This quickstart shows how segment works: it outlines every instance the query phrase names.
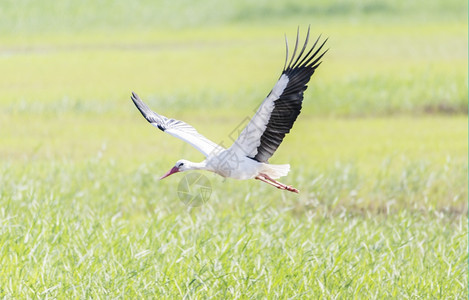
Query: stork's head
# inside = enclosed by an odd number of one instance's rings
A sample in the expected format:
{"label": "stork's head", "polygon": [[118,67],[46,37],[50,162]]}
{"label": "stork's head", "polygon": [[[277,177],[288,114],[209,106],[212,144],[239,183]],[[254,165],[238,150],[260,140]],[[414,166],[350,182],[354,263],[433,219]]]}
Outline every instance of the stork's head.
{"label": "stork's head", "polygon": [[174,167],[170,170],[164,175],[160,178],[160,180],[165,178],[173,174],[180,172],[186,171],[191,169],[191,162],[183,159],[177,161]]}

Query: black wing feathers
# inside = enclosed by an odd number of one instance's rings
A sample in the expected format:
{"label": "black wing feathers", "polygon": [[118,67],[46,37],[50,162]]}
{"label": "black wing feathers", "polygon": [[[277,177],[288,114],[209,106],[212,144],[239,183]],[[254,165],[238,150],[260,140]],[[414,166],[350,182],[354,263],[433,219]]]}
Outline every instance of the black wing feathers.
{"label": "black wing feathers", "polygon": [[287,76],[289,81],[287,85],[278,99],[274,100],[274,107],[264,133],[261,137],[261,141],[254,159],[260,162],[266,162],[274,153],[283,140],[285,136],[289,132],[301,111],[304,91],[307,89],[307,84],[318,66],[320,65],[320,60],[327,51],[327,50],[318,56],[327,39],[312,53],[321,37],[317,39],[311,48],[304,57],[302,57],[307,46],[309,35],[309,27],[303,48],[295,59],[295,56],[298,49],[299,33],[297,31],[297,38],[292,57],[287,66],[288,54],[288,43],[286,39],[287,57],[282,74]]}
{"label": "black wing feathers", "polygon": [[132,92],[131,98],[134,103],[140,112],[147,121],[152,124],[156,125],[157,128],[164,132],[169,128],[177,126],[187,126],[187,124],[182,121],[174,119],[170,119],[163,116],[157,114],[150,109],[139,97],[136,93]]}
{"label": "black wing feathers", "polygon": [[132,94],[131,98],[134,103],[140,112],[146,120],[150,123],[158,124],[157,125],[157,126],[160,130],[165,131],[166,129],[164,125],[164,119],[151,110],[139,97],[136,93],[132,92]]}

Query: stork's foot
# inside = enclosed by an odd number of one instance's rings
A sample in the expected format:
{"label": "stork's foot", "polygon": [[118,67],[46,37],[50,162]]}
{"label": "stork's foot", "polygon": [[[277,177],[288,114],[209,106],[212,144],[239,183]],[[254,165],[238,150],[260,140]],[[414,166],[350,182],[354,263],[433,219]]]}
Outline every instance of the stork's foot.
{"label": "stork's foot", "polygon": [[288,186],[275,180],[264,174],[261,174],[257,176],[256,175],[255,179],[260,180],[273,186],[279,189],[280,189],[296,193],[299,193],[299,190],[291,186]]}
{"label": "stork's foot", "polygon": [[296,193],[299,193],[299,190],[291,186],[286,186],[285,190],[286,189],[288,191]]}

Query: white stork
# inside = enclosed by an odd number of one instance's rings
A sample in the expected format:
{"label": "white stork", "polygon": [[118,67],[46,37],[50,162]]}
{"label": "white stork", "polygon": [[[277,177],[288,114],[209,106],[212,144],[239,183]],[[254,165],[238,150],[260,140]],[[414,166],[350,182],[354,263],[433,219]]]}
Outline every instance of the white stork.
{"label": "white stork", "polygon": [[182,121],[165,117],[154,112],[133,92],[131,99],[146,120],[159,129],[190,144],[206,157],[204,161],[197,163],[182,159],[176,162],[175,166],[164,175],[160,179],[179,172],[191,170],[207,170],[226,177],[242,180],[254,178],[272,185],[276,188],[298,193],[297,189],[274,180],[287,175],[290,169],[290,165],[273,165],[268,163],[268,159],[272,156],[292,127],[301,110],[304,92],[311,77],[320,64],[320,60],[327,51],[320,52],[327,39],[313,52],[320,38],[318,38],[309,51],[304,55],[308,42],[310,29],[308,28],[306,39],[303,47],[297,56],[299,33],[298,29],[294,51],[289,62],[288,43],[286,37],[286,57],[282,74],[272,90],[262,103],[255,114],[231,147],[226,149],[203,136],[193,127]]}

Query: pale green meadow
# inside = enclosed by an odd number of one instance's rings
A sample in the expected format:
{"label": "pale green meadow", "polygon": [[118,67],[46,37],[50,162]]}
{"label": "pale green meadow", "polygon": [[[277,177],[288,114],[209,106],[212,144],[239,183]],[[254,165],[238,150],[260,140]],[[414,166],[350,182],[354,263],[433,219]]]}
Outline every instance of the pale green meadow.
{"label": "pale green meadow", "polygon": [[[468,142],[467,3],[456,1],[411,2],[381,1],[346,2],[270,1],[225,3],[207,0],[191,5],[183,1],[63,1],[54,3],[5,0],[0,11],[0,295],[4,299],[38,298],[68,298],[301,299],[466,298],[468,293]],[[204,157],[189,145],[153,128],[145,121],[129,99],[133,90],[158,113],[188,122],[213,141],[230,146],[233,133],[254,112],[280,76],[285,56],[284,33],[293,46],[298,25],[303,39],[309,24],[313,38],[323,34],[329,51],[306,89],[303,112],[270,162],[291,164],[291,173],[281,181],[299,188],[300,194],[284,192],[257,181],[235,181],[204,172],[213,187],[209,202],[199,207],[188,208],[178,199],[177,188],[184,173],[157,180],[181,158],[200,162]]]}

